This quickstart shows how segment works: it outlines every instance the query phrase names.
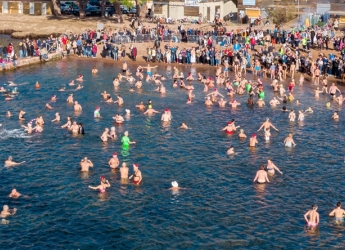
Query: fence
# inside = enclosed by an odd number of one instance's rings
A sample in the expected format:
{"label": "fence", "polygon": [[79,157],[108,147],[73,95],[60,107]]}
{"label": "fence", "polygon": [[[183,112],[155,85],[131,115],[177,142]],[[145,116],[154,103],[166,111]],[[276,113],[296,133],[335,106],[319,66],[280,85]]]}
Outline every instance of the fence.
{"label": "fence", "polygon": [[[156,36],[148,34],[140,34],[135,36],[131,35],[118,35],[113,37],[113,42],[119,44],[124,43],[122,44],[135,42],[140,43],[153,42],[156,40]],[[169,42],[170,40],[176,43],[184,42],[193,43],[197,43],[200,38],[204,38],[204,36],[193,35],[189,35],[187,36],[187,40],[183,39],[180,35],[168,35],[166,36],[160,37],[160,41],[163,42]],[[212,36],[214,41],[218,44],[229,39],[225,36]]]}

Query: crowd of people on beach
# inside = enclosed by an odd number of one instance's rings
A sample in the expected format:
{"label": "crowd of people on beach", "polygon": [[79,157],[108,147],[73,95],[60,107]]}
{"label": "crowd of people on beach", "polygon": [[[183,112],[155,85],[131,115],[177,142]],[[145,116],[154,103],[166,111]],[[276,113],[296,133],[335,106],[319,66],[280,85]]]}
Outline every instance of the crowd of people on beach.
{"label": "crowd of people on beach", "polygon": [[[175,67],[172,82],[174,88],[181,88],[186,90],[186,104],[192,104],[195,100],[193,81],[197,81],[204,86],[205,100],[203,104],[207,107],[214,106],[235,108],[242,104],[237,102],[235,96],[248,94],[247,106],[251,108],[255,106],[262,108],[266,107],[265,96],[265,91],[269,88],[278,95],[267,103],[274,108],[281,106],[282,112],[287,112],[287,120],[291,123],[304,123],[308,116],[314,114],[311,106],[303,110],[299,101],[295,99],[294,94],[297,85],[302,88],[306,77],[310,74],[311,82],[316,86],[312,94],[317,99],[321,93],[329,95],[330,101],[326,103],[327,108],[331,106],[331,101],[341,107],[344,99],[339,88],[333,83],[329,85],[329,75],[340,77],[344,70],[345,53],[344,48],[344,36],[333,36],[332,31],[334,27],[329,29],[295,29],[288,33],[281,33],[280,29],[265,33],[261,37],[260,32],[248,28],[242,44],[238,39],[244,36],[230,35],[230,46],[221,50],[217,50],[212,36],[200,39],[205,41],[195,48],[177,50],[172,50],[173,43],[167,45],[166,51],[173,51],[174,56],[165,53],[159,59],[168,63],[174,62],[191,64],[199,62],[206,62],[215,68],[215,76],[207,76],[200,72],[196,75],[185,74]],[[60,37],[61,50],[68,54],[72,51],[78,55],[97,56],[97,50],[93,51],[93,46],[97,46],[98,40],[103,41],[106,56],[115,57],[113,53],[125,58],[126,54],[115,52],[112,46],[116,46],[106,32],[99,32],[87,31],[80,35],[68,35]],[[126,61],[122,61],[122,73],[114,77],[113,84],[116,89],[120,88],[121,82],[125,81],[132,85],[130,91],[143,88],[143,84],[156,84],[155,91],[164,96],[167,90],[164,85],[167,80],[164,75],[154,74],[154,68],[159,66],[138,66],[136,72],[132,72]],[[121,163],[116,152],[112,156],[108,162],[110,170],[114,172],[119,171],[121,176],[121,183],[128,184],[130,179],[136,185],[141,185],[144,180],[138,163],[133,163],[133,174],[129,176],[129,169],[126,162]],[[253,180],[257,185],[264,185],[270,182],[270,178],[275,172],[284,173],[274,164],[272,159],[268,159],[266,167],[262,163]],[[318,59],[314,59],[309,49],[322,38],[323,44],[327,44],[328,33],[335,44],[333,52],[329,55],[320,52]],[[113,117],[114,123],[110,130],[106,128],[100,135],[100,141],[117,140],[116,126],[126,121],[120,113]],[[23,128],[27,133],[44,133],[45,123],[42,116],[30,120]],[[307,223],[308,231],[315,232],[320,220],[316,204],[304,216]],[[68,117],[66,123],[60,127],[69,130],[73,135],[84,134],[84,126]],[[263,130],[265,143],[271,141],[271,128],[279,132],[268,117],[257,130]],[[142,102],[138,103],[135,107],[145,115],[153,115],[160,112],[154,109],[152,101],[148,100],[146,105]],[[112,103],[124,107],[126,102],[119,93],[114,101],[110,94],[105,91],[100,93],[105,103]],[[105,176],[101,176],[99,185],[88,187],[104,194],[111,185]],[[17,85],[10,81],[8,86],[15,87],[11,92],[2,87],[0,91],[6,93],[6,100],[14,102],[18,93]],[[232,119],[220,130],[230,136],[234,135],[240,127],[235,125],[236,121]],[[343,222],[345,213],[338,201],[337,206],[329,215],[336,217],[336,222]],[[128,150],[135,142],[130,140],[128,130],[121,138],[122,149]],[[86,157],[79,162],[81,172],[88,172],[93,166],[92,161]],[[82,105],[71,95],[66,99],[67,103],[73,106],[75,112],[82,112]],[[165,107],[161,119],[162,123],[168,125],[172,122],[172,111]],[[69,86],[76,86],[76,90],[82,91],[84,79],[81,74],[76,79],[70,81]],[[292,133],[288,133],[284,141],[284,147],[291,148],[296,146]],[[249,138],[248,143],[249,147],[254,148],[259,144],[255,131]],[[0,216],[5,218],[16,213],[16,209],[11,210],[5,205]],[[26,162],[16,163],[11,156],[5,162],[5,167],[15,167]],[[45,107],[53,110],[54,103],[59,99],[54,94]],[[17,198],[22,195],[14,188],[10,194],[10,198]],[[244,129],[240,129],[238,136],[240,140],[247,140]],[[174,191],[181,189],[176,181],[172,181],[170,189]],[[225,153],[232,156],[236,155],[235,149],[232,145]],[[94,118],[101,118],[100,107],[95,107]],[[330,120],[339,121],[339,115],[336,110]],[[18,116],[19,120],[24,121],[25,111],[21,110]],[[155,51],[159,50],[161,40],[157,38],[155,44]],[[297,116],[293,108],[287,109],[287,103],[299,109]],[[32,51],[26,53],[22,46],[20,55],[33,55]],[[253,74],[255,80],[247,80],[246,76],[249,72]],[[188,124],[181,121],[180,129],[188,129]],[[56,117],[52,122],[56,123],[60,122],[60,114],[56,113]],[[148,55],[148,62],[155,61],[152,52]],[[92,74],[98,74],[98,68],[92,67]],[[131,107],[127,107],[125,115],[129,116]],[[47,41],[43,41],[40,46],[48,46]],[[282,44],[277,51],[273,45]],[[11,111],[7,111],[7,118],[12,116]],[[299,70],[300,74],[298,81],[295,75]],[[289,81],[288,87],[283,85],[285,80]],[[230,80],[230,72],[234,74],[234,79]],[[298,48],[300,40],[303,48]],[[41,87],[37,81],[35,88]],[[62,86],[58,91],[66,91]],[[106,48],[110,43],[110,51]],[[271,84],[266,83],[271,80]],[[221,93],[223,88],[225,93]]]}

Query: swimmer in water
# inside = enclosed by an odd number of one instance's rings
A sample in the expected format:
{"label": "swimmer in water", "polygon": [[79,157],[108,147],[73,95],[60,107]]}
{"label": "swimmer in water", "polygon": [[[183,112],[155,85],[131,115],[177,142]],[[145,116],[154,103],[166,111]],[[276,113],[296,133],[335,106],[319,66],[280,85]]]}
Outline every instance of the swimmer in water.
{"label": "swimmer in water", "polygon": [[110,129],[106,128],[105,129],[101,136],[100,137],[103,142],[107,142],[108,140],[109,137],[110,139],[109,130]]}
{"label": "swimmer in water", "polygon": [[74,104],[74,111],[79,112],[83,111],[82,110],[82,106],[77,102],[79,101],[75,101]]}
{"label": "swimmer in water", "polygon": [[27,113],[22,110],[20,110],[19,114],[18,118],[19,116],[19,120],[25,120],[24,115]]}
{"label": "swimmer in water", "polygon": [[48,103],[46,103],[45,108],[51,110],[54,108]]}
{"label": "swimmer in water", "polygon": [[38,81],[36,81],[35,86],[36,89],[39,89],[40,87],[40,85]]}
{"label": "swimmer in water", "polygon": [[269,129],[265,130],[267,129],[264,129],[265,141],[268,142],[269,142],[271,134]]}
{"label": "swimmer in water", "polygon": [[110,159],[108,163],[110,167],[111,171],[115,172],[116,171],[118,170],[118,167],[120,163],[118,158],[117,153],[113,153],[113,157]]}
{"label": "swimmer in water", "polygon": [[[319,213],[317,211],[318,207],[315,205],[313,205],[311,210],[304,214],[304,217],[307,223],[308,229],[314,231],[318,225],[319,223]],[[308,218],[309,215],[309,220]]]}
{"label": "swimmer in water", "polygon": [[82,89],[84,87],[80,84],[78,84],[76,89],[74,90],[76,91]]}
{"label": "swimmer in water", "polygon": [[280,104],[280,102],[275,98],[277,97],[272,97],[274,98],[270,101],[270,105],[274,107],[277,107],[275,106]]}
{"label": "swimmer in water", "polygon": [[257,137],[257,135],[256,134],[252,134],[252,138],[251,136],[249,143],[250,141],[250,147],[256,147],[256,144],[258,144]]}
{"label": "swimmer in water", "polygon": [[222,97],[218,103],[219,107],[225,107],[225,106],[227,102],[225,101],[224,100]]}
{"label": "swimmer in water", "polygon": [[181,126],[178,128],[183,129],[188,129],[188,127],[186,123],[184,122],[182,122]]}
{"label": "swimmer in water", "polygon": [[309,108],[306,110],[305,109],[305,113],[313,113],[313,111],[311,107],[307,107]]}
{"label": "swimmer in water", "polygon": [[0,214],[1,219],[2,218],[6,218],[7,216],[11,216],[15,214],[17,210],[16,208],[10,209],[9,209],[8,205],[4,205],[3,208],[3,209]]}
{"label": "swimmer in water", "polygon": [[298,121],[302,122],[303,120],[304,122],[305,116],[302,111],[303,110],[299,110]]}
{"label": "swimmer in water", "polygon": [[267,182],[268,183],[270,182],[268,178],[267,172],[264,169],[264,165],[260,165],[260,167],[256,174],[255,178],[254,178],[253,182],[257,182],[259,184],[263,184]]}
{"label": "swimmer in water", "polygon": [[80,74],[80,76],[79,74],[76,80],[79,81],[83,81],[83,75]]}
{"label": "swimmer in water", "polygon": [[332,85],[329,90],[330,96],[331,94],[331,99],[334,99],[336,96],[336,92],[340,92],[338,93],[341,94],[341,92],[338,87],[335,86],[335,83],[332,83]]}
{"label": "swimmer in water", "polygon": [[68,122],[60,127],[62,128],[66,128],[67,126],[68,130],[72,124],[72,117],[68,116],[67,121]]}
{"label": "swimmer in water", "polygon": [[213,102],[211,101],[209,96],[206,97],[205,105],[208,106],[212,106],[213,104]]}
{"label": "swimmer in water", "polygon": [[61,91],[65,91],[65,87],[61,86],[60,87],[58,91],[63,92]]}
{"label": "swimmer in water", "polygon": [[9,156],[7,160],[5,161],[5,165],[3,166],[7,167],[11,167],[18,166],[24,163],[25,163],[25,161],[19,162],[21,163],[14,162],[12,156]]}
{"label": "swimmer in water", "polygon": [[94,118],[100,118],[101,117],[100,114],[100,107],[99,106],[97,107],[96,108],[94,112]]}
{"label": "swimmer in water", "polygon": [[33,129],[32,124],[31,122],[27,124],[29,125],[27,126],[22,125],[21,128],[22,126],[25,130],[23,131],[27,131],[29,135],[30,134],[34,131],[34,127]]}
{"label": "swimmer in water", "polygon": [[106,180],[104,176],[101,176],[100,179],[100,185],[96,186],[97,187],[89,186],[88,187],[95,190],[99,190],[101,192],[99,193],[104,193],[106,192],[106,188],[109,188],[111,186],[108,180]]}
{"label": "swimmer in water", "polygon": [[170,109],[165,109],[164,112],[164,114],[162,114],[161,121],[166,122],[172,121],[171,120],[171,114],[169,110]]}
{"label": "swimmer in water", "polygon": [[9,111],[7,111],[6,116],[7,118],[8,116],[8,118],[12,116],[11,112]]}
{"label": "swimmer in water", "polygon": [[92,69],[92,74],[97,74],[98,73],[98,69],[94,66]]}
{"label": "swimmer in water", "polygon": [[152,115],[157,113],[161,113],[157,111],[152,108],[149,108],[142,114],[147,115],[145,114],[150,115]]}
{"label": "swimmer in water", "polygon": [[55,102],[57,99],[56,95],[52,95],[51,100],[49,101]]}
{"label": "swimmer in water", "polygon": [[133,178],[133,184],[137,185],[141,184],[142,180],[142,175],[140,170],[139,169],[139,165],[137,164],[133,164],[133,171],[134,171],[133,175],[132,175],[128,178],[131,179]]}
{"label": "swimmer in water", "polygon": [[271,127],[277,131],[279,131],[278,129],[273,126],[273,125],[269,120],[269,118],[266,118],[266,120],[261,126],[258,131],[259,131],[263,128],[266,130],[271,128]]}
{"label": "swimmer in water", "polygon": [[332,212],[328,215],[330,216],[334,216],[336,224],[337,223],[342,223],[344,222],[345,210],[341,208],[341,203],[339,202],[337,202],[336,206],[337,206],[336,208],[332,210]]}
{"label": "swimmer in water", "polygon": [[75,84],[74,80],[72,80],[69,84],[69,86],[74,86]]}
{"label": "swimmer in water", "polygon": [[15,189],[12,189],[11,193],[7,196],[10,198],[18,198],[22,195]]}
{"label": "swimmer in water", "polygon": [[78,123],[78,134],[84,135],[85,134],[84,129],[82,123]]}
{"label": "swimmer in water", "polygon": [[332,117],[333,120],[339,120],[339,118],[338,111],[335,111]]}
{"label": "swimmer in water", "polygon": [[344,99],[342,94],[339,95],[339,96],[335,98],[335,99],[339,106],[341,106],[343,103]]}
{"label": "swimmer in water", "polygon": [[183,188],[179,187],[178,183],[176,181],[172,181],[174,182],[171,182],[172,187],[167,190],[170,190],[175,191],[175,192],[186,188]]}
{"label": "swimmer in water", "polygon": [[265,106],[265,103],[262,98],[259,98],[258,102],[257,100],[257,104],[260,108],[261,107]]}
{"label": "swimmer in water", "polygon": [[74,102],[73,95],[74,94],[70,94],[66,101],[68,102],[66,103],[73,103]]}
{"label": "swimmer in water", "polygon": [[72,122],[74,123],[69,127],[69,129],[72,133],[72,134],[76,135],[77,133],[78,135],[79,127],[76,121]]}
{"label": "swimmer in water", "polygon": [[117,137],[116,133],[116,129],[113,125],[113,127],[111,127],[110,131],[110,135],[109,133],[111,139],[116,139]]}
{"label": "swimmer in water", "polygon": [[82,169],[79,169],[83,172],[88,172],[89,170],[89,168],[94,166],[92,162],[86,157],[84,157],[80,162],[80,168]]}
{"label": "swimmer in water", "polygon": [[244,133],[244,130],[242,129],[240,129],[240,132],[238,136],[240,139],[245,139],[247,137]]}
{"label": "swimmer in water", "polygon": [[293,135],[290,133],[286,139],[285,138],[284,143],[285,147],[289,147],[296,146],[296,145],[293,139]]}
{"label": "swimmer in water", "polygon": [[128,168],[126,163],[124,162],[123,161],[121,168],[120,167],[121,181],[122,183],[126,183],[128,182],[128,178],[129,168]]}
{"label": "swimmer in water", "polygon": [[60,121],[60,117],[59,113],[55,113],[55,119],[54,119],[50,122],[59,122]]}
{"label": "swimmer in water", "polygon": [[273,175],[275,174],[275,170],[276,170],[281,174],[283,174],[275,164],[273,163],[271,158],[269,158],[267,163],[267,167],[266,167],[268,174]]}
{"label": "swimmer in water", "polygon": [[130,144],[134,144],[137,142],[134,142],[130,141],[129,137],[128,136],[129,134],[127,130],[126,132],[125,130],[124,135],[121,139],[122,146],[125,147],[129,147]]}
{"label": "swimmer in water", "polygon": [[116,114],[116,116],[112,118],[114,119],[116,124],[122,124],[124,122],[124,118],[119,114]]}
{"label": "swimmer in water", "polygon": [[296,115],[293,109],[291,109],[291,110],[288,117],[290,121],[290,122],[294,122],[296,117]]}
{"label": "swimmer in water", "polygon": [[136,104],[136,108],[143,109],[145,108],[145,106],[143,102],[140,102],[137,106]]}
{"label": "swimmer in water", "polygon": [[8,83],[8,86],[17,86],[17,84],[16,84],[12,81],[8,81],[9,85]]}
{"label": "swimmer in water", "polygon": [[225,131],[227,135],[228,134],[233,134],[236,130],[236,129],[240,127],[241,126],[237,126],[237,128],[234,123],[234,119],[233,121],[228,122],[227,126],[222,129],[221,131]]}
{"label": "swimmer in water", "polygon": [[234,155],[235,154],[234,150],[234,146],[232,146],[227,150],[227,154],[230,155]]}
{"label": "swimmer in water", "polygon": [[114,102],[114,103],[118,103],[119,107],[120,106],[124,104],[124,102],[123,98],[119,95],[117,95],[117,99],[119,100],[115,101]]}

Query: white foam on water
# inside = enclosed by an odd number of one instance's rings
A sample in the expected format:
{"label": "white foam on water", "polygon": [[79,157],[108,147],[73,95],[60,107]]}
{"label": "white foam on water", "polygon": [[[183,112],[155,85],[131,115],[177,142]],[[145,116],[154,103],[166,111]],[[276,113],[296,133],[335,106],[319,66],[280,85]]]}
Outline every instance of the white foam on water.
{"label": "white foam on water", "polygon": [[30,138],[30,136],[21,129],[8,130],[4,129],[0,129],[0,140],[4,140],[12,138]]}

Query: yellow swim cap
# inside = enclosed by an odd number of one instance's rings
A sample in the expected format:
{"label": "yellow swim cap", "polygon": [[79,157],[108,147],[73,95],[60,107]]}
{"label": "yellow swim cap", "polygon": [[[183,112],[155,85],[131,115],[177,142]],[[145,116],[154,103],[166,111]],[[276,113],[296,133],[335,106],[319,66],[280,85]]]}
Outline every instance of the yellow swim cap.
{"label": "yellow swim cap", "polygon": [[329,108],[331,104],[330,103],[329,101],[326,105],[327,108]]}

